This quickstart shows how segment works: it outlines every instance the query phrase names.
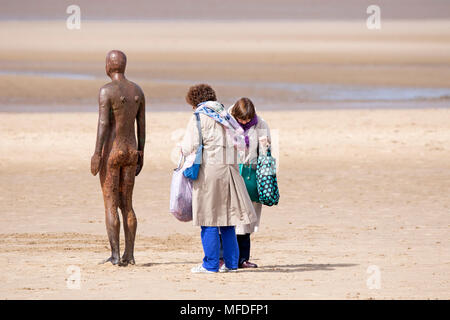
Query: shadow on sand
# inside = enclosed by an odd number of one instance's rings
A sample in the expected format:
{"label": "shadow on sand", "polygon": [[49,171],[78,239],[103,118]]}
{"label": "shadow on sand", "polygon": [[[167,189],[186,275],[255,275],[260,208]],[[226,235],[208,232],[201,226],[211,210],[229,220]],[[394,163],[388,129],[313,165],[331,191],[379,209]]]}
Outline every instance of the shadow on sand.
{"label": "shadow on sand", "polygon": [[153,267],[161,265],[194,265],[200,263],[197,261],[181,261],[179,262],[157,262],[143,263],[139,263],[135,265],[138,267]]}
{"label": "shadow on sand", "polygon": [[275,265],[261,266],[257,268],[253,269],[239,269],[239,272],[271,272],[288,273],[294,272],[317,271],[331,271],[337,268],[350,267],[358,266],[358,264],[290,264],[286,265]]}
{"label": "shadow on sand", "polygon": [[[253,269],[239,269],[239,272],[269,272],[288,273],[295,272],[318,271],[332,271],[338,268],[351,267],[358,266],[358,264],[345,264],[297,264],[277,265],[273,265],[261,266],[257,268]],[[152,267],[160,265],[191,265],[198,264],[198,261],[183,261],[179,262],[169,262],[159,263],[161,262],[149,263],[137,264],[136,267]]]}

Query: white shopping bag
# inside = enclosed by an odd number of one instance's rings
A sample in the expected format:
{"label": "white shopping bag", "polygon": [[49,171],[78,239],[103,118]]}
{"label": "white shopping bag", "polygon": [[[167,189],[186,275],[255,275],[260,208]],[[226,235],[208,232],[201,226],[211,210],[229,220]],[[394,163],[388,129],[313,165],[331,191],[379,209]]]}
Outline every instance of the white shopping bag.
{"label": "white shopping bag", "polygon": [[188,167],[192,166],[195,159],[195,154],[191,154],[185,159],[182,167],[180,167],[184,158],[183,154],[181,157],[177,168],[173,172],[170,194],[170,213],[174,215],[179,221],[187,222],[192,220],[192,180],[187,178],[183,175],[183,171]]}

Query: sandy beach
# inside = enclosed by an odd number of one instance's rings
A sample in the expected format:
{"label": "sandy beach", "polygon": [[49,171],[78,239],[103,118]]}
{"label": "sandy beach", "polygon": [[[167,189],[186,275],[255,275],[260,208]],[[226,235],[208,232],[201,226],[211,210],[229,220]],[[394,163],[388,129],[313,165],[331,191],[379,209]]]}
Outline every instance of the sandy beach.
{"label": "sandy beach", "polygon": [[[419,10],[401,20],[384,20],[380,31],[367,30],[364,17],[358,20],[356,8],[347,20],[263,20],[268,11],[265,0],[260,18],[249,21],[204,20],[150,21],[112,21],[82,20],[81,30],[68,31],[64,19],[0,19],[0,199],[3,207],[0,219],[0,299],[450,299],[450,161],[450,22],[443,16],[427,20],[421,19]],[[281,199],[279,206],[263,208],[261,230],[252,236],[252,259],[260,268],[224,274],[194,275],[189,270],[203,259],[199,228],[178,221],[168,213],[173,148],[182,134],[190,114],[183,97],[190,85],[201,82],[211,83],[223,103],[229,105],[242,96],[249,96],[274,133]],[[98,178],[90,175],[90,158],[94,149],[97,121],[97,93],[108,80],[104,73],[105,54],[112,49],[122,49],[128,56],[127,77],[142,86],[147,100],[147,140],[144,169],[136,180],[133,204],[137,215],[136,265],[124,268],[97,264],[110,254],[104,221],[103,201]],[[80,268],[81,288],[71,289],[67,287],[68,267]],[[372,267],[380,271],[380,288],[372,289],[369,285]],[[5,6],[14,18],[18,7]]]}
{"label": "sandy beach", "polygon": [[[0,261],[2,266],[0,295],[1,299],[72,298],[199,299],[388,299],[450,299],[448,273],[450,266],[448,230],[450,226],[448,190],[450,186],[449,109],[434,110],[342,110],[332,111],[266,112],[261,114],[279,134],[280,161],[279,180],[282,199],[278,207],[264,208],[261,230],[253,236],[252,260],[259,264],[260,268],[235,274],[192,275],[189,269],[203,259],[198,227],[176,221],[168,212],[169,186],[173,164],[169,155],[177,140],[166,143],[185,125],[190,113],[148,113],[149,126],[145,168],[136,181],[134,204],[138,219],[138,234],[136,246],[137,265],[124,268],[96,264],[110,253],[104,225],[103,204],[98,178],[90,176],[89,161],[95,139],[96,113],[56,114],[2,114],[0,121],[1,200],[4,208],[1,219]],[[81,268],[81,290],[70,290],[66,287],[67,269],[71,264]],[[367,267],[377,265],[381,273],[381,289],[367,288]]]}

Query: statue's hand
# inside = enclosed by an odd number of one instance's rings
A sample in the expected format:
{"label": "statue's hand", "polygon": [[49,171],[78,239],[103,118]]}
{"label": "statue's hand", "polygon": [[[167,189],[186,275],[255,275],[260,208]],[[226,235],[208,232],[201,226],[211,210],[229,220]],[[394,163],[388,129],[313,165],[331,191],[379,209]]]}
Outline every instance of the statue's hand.
{"label": "statue's hand", "polygon": [[144,160],[143,153],[143,151],[138,151],[138,160],[136,170],[136,174],[134,175],[138,176],[138,175],[142,169]]}
{"label": "statue's hand", "polygon": [[101,155],[95,152],[91,159],[91,172],[94,176],[99,172],[101,159]]}

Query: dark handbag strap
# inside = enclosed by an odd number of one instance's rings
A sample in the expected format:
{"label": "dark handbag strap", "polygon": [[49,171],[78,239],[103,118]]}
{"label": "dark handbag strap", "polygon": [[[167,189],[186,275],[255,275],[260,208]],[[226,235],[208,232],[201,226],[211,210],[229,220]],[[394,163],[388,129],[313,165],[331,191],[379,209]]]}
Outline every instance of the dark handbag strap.
{"label": "dark handbag strap", "polygon": [[257,156],[258,158],[260,153],[259,152],[259,143],[260,145],[259,140],[259,136],[257,133]]}

